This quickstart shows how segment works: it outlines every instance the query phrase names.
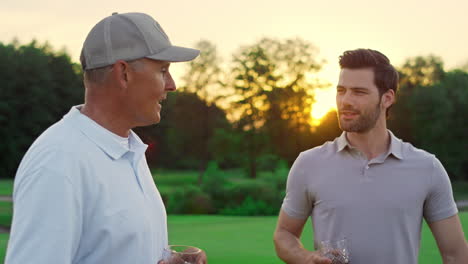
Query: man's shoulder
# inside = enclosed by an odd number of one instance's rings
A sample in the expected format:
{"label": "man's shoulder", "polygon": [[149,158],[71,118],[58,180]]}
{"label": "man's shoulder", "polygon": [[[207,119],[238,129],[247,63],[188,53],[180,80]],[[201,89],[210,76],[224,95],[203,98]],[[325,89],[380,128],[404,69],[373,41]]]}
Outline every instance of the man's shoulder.
{"label": "man's shoulder", "polygon": [[83,134],[65,119],[62,119],[49,127],[34,141],[25,154],[19,168],[26,166],[32,168],[43,166],[47,164],[56,164],[60,161],[71,160],[81,156],[86,156],[84,147],[86,144],[86,139]]}
{"label": "man's shoulder", "polygon": [[403,155],[403,161],[410,163],[414,166],[417,166],[427,168],[431,168],[433,167],[435,162],[439,162],[438,161],[437,157],[433,154],[423,149],[419,148],[415,146],[409,142],[406,142],[400,139],[401,143],[401,151]]}
{"label": "man's shoulder", "polygon": [[49,149],[68,151],[75,150],[83,144],[83,134],[66,119],[62,119],[54,124],[48,128],[35,140],[31,146],[31,148],[38,147]]}
{"label": "man's shoulder", "polygon": [[423,149],[417,147],[413,145],[409,142],[404,142],[406,141],[401,140],[401,147],[403,154],[406,159],[412,160],[416,159],[417,160],[425,160],[432,161],[435,157],[435,155]]}
{"label": "man's shoulder", "polygon": [[337,147],[336,143],[337,139],[333,140],[335,141],[328,141],[323,144],[319,146],[317,146],[302,152],[300,154],[301,159],[305,159],[309,161],[316,160],[320,161],[329,159],[333,157],[337,154]]}

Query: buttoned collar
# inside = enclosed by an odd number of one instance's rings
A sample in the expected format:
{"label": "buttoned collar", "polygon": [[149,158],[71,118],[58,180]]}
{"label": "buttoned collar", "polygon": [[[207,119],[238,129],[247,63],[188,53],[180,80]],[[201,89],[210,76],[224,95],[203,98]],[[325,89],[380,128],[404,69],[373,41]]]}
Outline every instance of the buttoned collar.
{"label": "buttoned collar", "polygon": [[[399,159],[403,159],[402,148],[402,141],[396,137],[394,135],[390,130],[387,130],[390,136],[390,144],[389,148],[387,152],[384,156],[387,157],[391,154],[394,156]],[[337,152],[341,152],[342,151],[347,147],[350,149],[355,149],[349,143],[346,136],[346,132],[344,131],[337,139],[336,143],[337,145]]]}
{"label": "buttoned collar", "polygon": [[74,126],[78,129],[109,156],[114,160],[119,159],[128,152],[135,152],[136,156],[140,156],[146,151],[147,147],[135,133],[130,130],[129,141],[129,148],[126,148],[114,139],[112,132],[97,124],[96,122],[80,112],[82,105],[73,106],[69,112],[63,118],[66,119],[71,120]]}

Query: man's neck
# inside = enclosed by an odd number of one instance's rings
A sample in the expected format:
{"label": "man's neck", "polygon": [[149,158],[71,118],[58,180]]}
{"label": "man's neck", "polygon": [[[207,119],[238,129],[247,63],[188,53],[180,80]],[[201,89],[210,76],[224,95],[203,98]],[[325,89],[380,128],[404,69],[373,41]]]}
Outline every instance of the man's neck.
{"label": "man's neck", "polygon": [[377,123],[375,127],[368,131],[364,133],[347,132],[346,135],[348,141],[350,145],[356,148],[364,154],[370,160],[388,151],[390,143],[390,136],[387,130],[385,123]]}
{"label": "man's neck", "polygon": [[129,137],[130,129],[123,126],[120,123],[118,118],[115,118],[115,115],[111,114],[114,111],[106,111],[102,109],[97,107],[93,107],[93,106],[89,104],[85,104],[80,110],[81,113],[94,121],[101,126],[113,133],[122,137]]}

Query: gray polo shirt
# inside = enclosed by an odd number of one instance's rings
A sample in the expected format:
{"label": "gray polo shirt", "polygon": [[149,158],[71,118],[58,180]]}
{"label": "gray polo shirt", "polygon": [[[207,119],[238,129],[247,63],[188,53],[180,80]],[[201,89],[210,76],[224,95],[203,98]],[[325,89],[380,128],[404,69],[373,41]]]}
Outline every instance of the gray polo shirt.
{"label": "gray polo shirt", "polygon": [[288,177],[286,196],[281,207],[290,217],[304,219],[311,216],[314,232],[314,245],[316,249],[320,240],[336,240],[345,237],[349,240],[350,264],[417,264],[418,253],[420,245],[421,229],[423,216],[427,222],[435,222],[457,214],[457,208],[453,198],[449,177],[440,162],[435,156],[404,142],[397,138],[389,131],[391,140],[388,152],[369,161],[362,153],[348,144],[345,133],[333,141],[301,153],[292,167]]}

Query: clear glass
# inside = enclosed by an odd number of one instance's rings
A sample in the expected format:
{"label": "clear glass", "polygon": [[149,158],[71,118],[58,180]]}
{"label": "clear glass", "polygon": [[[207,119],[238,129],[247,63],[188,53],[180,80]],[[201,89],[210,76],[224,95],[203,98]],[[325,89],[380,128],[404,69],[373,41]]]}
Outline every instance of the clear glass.
{"label": "clear glass", "polygon": [[170,245],[163,250],[163,260],[165,264],[196,264],[198,259],[202,253],[201,249],[192,246],[180,245]]}
{"label": "clear glass", "polygon": [[319,251],[321,255],[328,258],[332,260],[332,264],[349,264],[349,255],[348,242],[346,238],[343,239],[335,241],[321,241],[319,245]]}

